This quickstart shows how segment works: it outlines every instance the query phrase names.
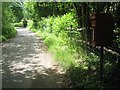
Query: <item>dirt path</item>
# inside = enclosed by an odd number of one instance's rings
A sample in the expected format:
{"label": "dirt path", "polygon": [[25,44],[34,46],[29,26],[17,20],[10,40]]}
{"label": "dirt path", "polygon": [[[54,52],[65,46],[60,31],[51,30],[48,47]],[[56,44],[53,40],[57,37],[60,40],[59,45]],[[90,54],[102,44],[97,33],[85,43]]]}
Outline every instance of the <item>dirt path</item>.
{"label": "dirt path", "polygon": [[56,88],[65,87],[64,82],[64,72],[57,63],[53,61],[52,55],[46,51],[46,48],[44,44],[35,34],[28,30],[24,28],[17,29],[18,31],[18,32],[17,36],[2,44],[2,87],[5,88]]}

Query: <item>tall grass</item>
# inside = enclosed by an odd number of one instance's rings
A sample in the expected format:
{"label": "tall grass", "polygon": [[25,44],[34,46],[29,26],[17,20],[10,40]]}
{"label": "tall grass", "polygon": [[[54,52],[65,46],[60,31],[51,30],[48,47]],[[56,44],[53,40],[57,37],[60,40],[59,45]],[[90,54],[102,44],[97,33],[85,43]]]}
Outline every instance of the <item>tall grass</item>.
{"label": "tall grass", "polygon": [[17,31],[11,23],[7,23],[9,24],[4,24],[2,28],[2,36],[1,37],[2,41],[4,41],[10,38],[15,36],[17,33]]}
{"label": "tall grass", "polygon": [[[65,69],[68,76],[69,78],[70,76],[70,82],[68,83],[73,82],[69,85],[76,87],[83,87],[81,86],[90,87],[94,87],[98,84],[96,80],[97,77],[96,67],[98,64],[98,58],[96,55],[92,54],[89,54],[89,56],[85,50],[85,45],[86,44],[82,43],[82,38],[83,38],[80,32],[78,31],[74,31],[74,33],[72,33],[68,30],[66,29],[71,26],[74,28],[77,28],[77,22],[73,13],[68,13],[62,16],[58,16],[58,17],[53,16],[45,18],[41,18],[41,21],[38,22],[38,29],[32,28],[30,29],[35,32],[43,39],[45,44],[48,46],[48,50],[53,53],[55,60],[57,60],[64,68]],[[30,27],[32,27],[33,24],[30,21],[29,26]],[[76,42],[79,40],[81,40],[81,42]]]}

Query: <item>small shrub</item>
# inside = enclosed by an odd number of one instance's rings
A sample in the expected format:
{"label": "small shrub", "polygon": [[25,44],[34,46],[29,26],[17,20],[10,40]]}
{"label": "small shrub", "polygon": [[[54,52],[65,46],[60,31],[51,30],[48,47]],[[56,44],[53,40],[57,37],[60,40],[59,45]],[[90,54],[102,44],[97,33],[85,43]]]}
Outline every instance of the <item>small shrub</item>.
{"label": "small shrub", "polygon": [[23,27],[23,26],[22,22],[18,22],[20,23],[14,23],[14,27]]}
{"label": "small shrub", "polygon": [[2,35],[0,35],[0,42],[8,40]]}
{"label": "small shrub", "polygon": [[15,36],[17,33],[17,31],[12,24],[5,24],[4,26],[3,24],[2,31],[2,35],[7,39],[8,39]]}
{"label": "small shrub", "polygon": [[30,30],[34,28],[33,25],[33,21],[32,20],[28,20],[28,26],[27,26]]}
{"label": "small shrub", "polygon": [[48,47],[49,49],[51,45],[52,46],[56,41],[54,40],[56,40],[54,36],[50,35],[47,37],[46,36],[45,43]]}

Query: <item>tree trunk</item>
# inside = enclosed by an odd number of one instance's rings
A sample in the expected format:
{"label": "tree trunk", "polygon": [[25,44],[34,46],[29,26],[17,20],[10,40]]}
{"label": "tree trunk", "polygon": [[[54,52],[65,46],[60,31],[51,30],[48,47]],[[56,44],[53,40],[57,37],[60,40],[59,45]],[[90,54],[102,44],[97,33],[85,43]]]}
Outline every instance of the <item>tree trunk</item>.
{"label": "tree trunk", "polygon": [[75,2],[73,3],[76,10],[76,12],[78,20],[78,26],[79,28],[82,27],[82,20],[81,19],[82,13],[80,9],[81,7],[80,8],[80,3],[79,2]]}
{"label": "tree trunk", "polygon": [[87,15],[86,11],[87,7],[86,9],[87,5],[86,3],[82,3],[82,9],[81,7],[82,11],[82,27],[86,27],[86,21],[87,18],[86,15],[87,17],[86,13]]}

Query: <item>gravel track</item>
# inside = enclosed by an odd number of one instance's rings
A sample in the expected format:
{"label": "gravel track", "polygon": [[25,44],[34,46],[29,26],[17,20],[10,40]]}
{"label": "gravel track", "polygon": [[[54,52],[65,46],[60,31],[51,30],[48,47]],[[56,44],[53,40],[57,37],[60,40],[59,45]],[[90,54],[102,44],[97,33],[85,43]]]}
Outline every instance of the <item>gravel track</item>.
{"label": "gravel track", "polygon": [[65,87],[64,79],[65,77],[65,73],[61,67],[53,60],[52,54],[48,53],[46,49],[46,47],[41,39],[34,33],[25,28],[20,28],[16,30],[18,31],[18,32],[17,36],[3,43],[2,44],[2,88],[61,88]]}

